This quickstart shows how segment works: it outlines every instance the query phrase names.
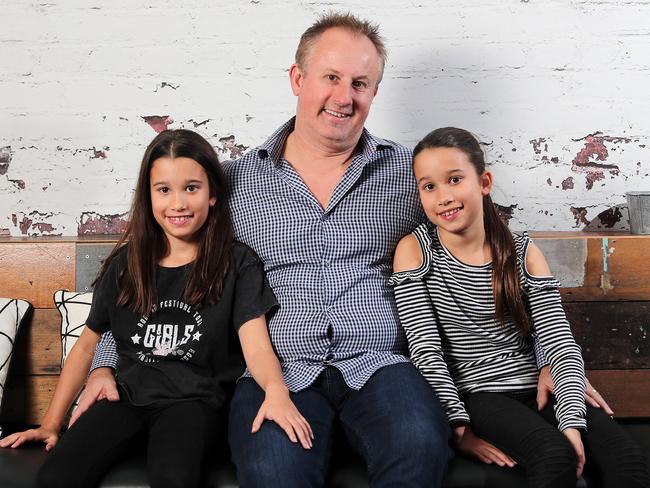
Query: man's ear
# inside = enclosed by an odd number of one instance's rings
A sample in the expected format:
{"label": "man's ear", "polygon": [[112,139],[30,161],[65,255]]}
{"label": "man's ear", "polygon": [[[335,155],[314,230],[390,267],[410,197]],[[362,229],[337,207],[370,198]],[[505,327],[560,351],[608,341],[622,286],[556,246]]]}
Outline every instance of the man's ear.
{"label": "man's ear", "polygon": [[299,95],[300,91],[303,81],[305,75],[303,70],[296,64],[294,63],[291,67],[289,71],[290,80],[291,86],[292,91],[295,96]]}
{"label": "man's ear", "polygon": [[481,191],[484,196],[489,194],[493,185],[493,177],[491,171],[485,171],[480,177],[481,187]]}

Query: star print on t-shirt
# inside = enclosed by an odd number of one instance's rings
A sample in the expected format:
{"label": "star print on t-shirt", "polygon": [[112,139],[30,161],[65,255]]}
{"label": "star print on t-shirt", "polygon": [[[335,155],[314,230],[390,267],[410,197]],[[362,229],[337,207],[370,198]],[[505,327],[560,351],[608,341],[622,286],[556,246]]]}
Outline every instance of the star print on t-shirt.
{"label": "star print on t-shirt", "polygon": [[142,316],[135,326],[138,330],[131,338],[134,345],[141,345],[142,349],[136,353],[139,360],[145,362],[157,362],[163,357],[174,357],[175,359],[188,360],[196,353],[196,349],[203,334],[199,330],[203,322],[201,315],[198,311],[193,310],[191,306],[179,300],[170,299],[159,302],[148,316]]}

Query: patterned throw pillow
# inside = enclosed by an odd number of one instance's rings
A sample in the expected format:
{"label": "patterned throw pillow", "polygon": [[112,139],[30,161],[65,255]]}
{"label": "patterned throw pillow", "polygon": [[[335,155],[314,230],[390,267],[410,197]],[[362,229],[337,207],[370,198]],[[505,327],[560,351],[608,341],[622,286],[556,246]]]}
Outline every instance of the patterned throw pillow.
{"label": "patterned throw pillow", "polygon": [[[23,300],[4,298],[0,298],[0,405],[1,407],[4,391],[4,387],[7,376],[14,345],[14,340],[23,319],[27,313],[32,307],[29,303]],[[2,430],[0,426],[0,437],[2,434]]]}
{"label": "patterned throw pillow", "polygon": [[63,367],[69,353],[79,337],[85,326],[92,302],[93,292],[76,292],[64,290],[57,290],[54,295],[54,299],[55,305],[61,315],[61,327],[60,331],[62,346],[62,350],[61,367]]}

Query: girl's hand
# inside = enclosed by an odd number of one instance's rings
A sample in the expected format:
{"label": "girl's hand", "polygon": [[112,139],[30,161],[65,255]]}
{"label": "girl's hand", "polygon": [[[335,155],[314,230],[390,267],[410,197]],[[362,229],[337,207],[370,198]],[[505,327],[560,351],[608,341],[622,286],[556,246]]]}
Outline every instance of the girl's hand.
{"label": "girl's hand", "polygon": [[295,443],[299,440],[302,446],[306,449],[310,449],[312,446],[313,432],[307,420],[303,417],[290,399],[288,392],[285,388],[278,390],[273,390],[269,388],[266,393],[266,397],[259,410],[257,415],[253,421],[251,433],[255,433],[258,431],[265,420],[272,420],[283,429],[291,441]]}
{"label": "girl's hand", "polygon": [[5,448],[9,447],[12,448],[16,448],[26,442],[39,441],[43,441],[45,444],[45,448],[48,452],[55,446],[58,441],[58,434],[57,430],[45,428],[42,426],[38,428],[12,434],[0,440],[0,447]]}
{"label": "girl's hand", "polygon": [[474,457],[487,464],[495,463],[502,467],[506,466],[511,467],[515,466],[516,462],[511,458],[496,447],[488,442],[476,436],[468,425],[454,428],[454,437],[457,448],[463,453],[469,456]]}
{"label": "girl's hand", "polygon": [[581,437],[580,433],[577,429],[573,428],[568,428],[563,431],[563,433],[566,437],[574,450],[576,454],[577,460],[577,466],[576,475],[578,479],[582,474],[586,460],[585,455],[584,448]]}

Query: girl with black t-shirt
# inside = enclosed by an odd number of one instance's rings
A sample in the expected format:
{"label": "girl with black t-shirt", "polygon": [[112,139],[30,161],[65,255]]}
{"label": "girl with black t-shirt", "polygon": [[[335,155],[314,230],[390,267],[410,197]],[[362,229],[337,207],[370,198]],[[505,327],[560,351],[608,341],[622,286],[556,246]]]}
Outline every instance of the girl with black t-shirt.
{"label": "girl with black t-shirt", "polygon": [[[291,439],[309,450],[313,437],[311,427],[292,403],[268,334],[265,316],[278,306],[265,277],[261,261],[250,248],[233,240],[233,229],[229,213],[226,182],[213,147],[198,134],[185,130],[162,131],[146,149],[141,165],[127,229],[103,265],[94,289],[93,300],[86,326],[67,359],[52,400],[39,428],[13,434],[0,441],[1,447],[17,447],[27,441],[43,441],[48,451],[54,448],[38,475],[38,486],[94,487],[138,432],[148,431],[147,462],[151,487],[199,487],[203,457],[214,438],[227,392],[243,369],[241,351],[252,375],[267,394],[251,431],[256,431],[264,419],[273,419]],[[119,359],[116,374],[120,398],[118,402],[100,401],[88,410],[57,443],[65,414],[85,381],[100,334],[110,330],[115,337]]]}

